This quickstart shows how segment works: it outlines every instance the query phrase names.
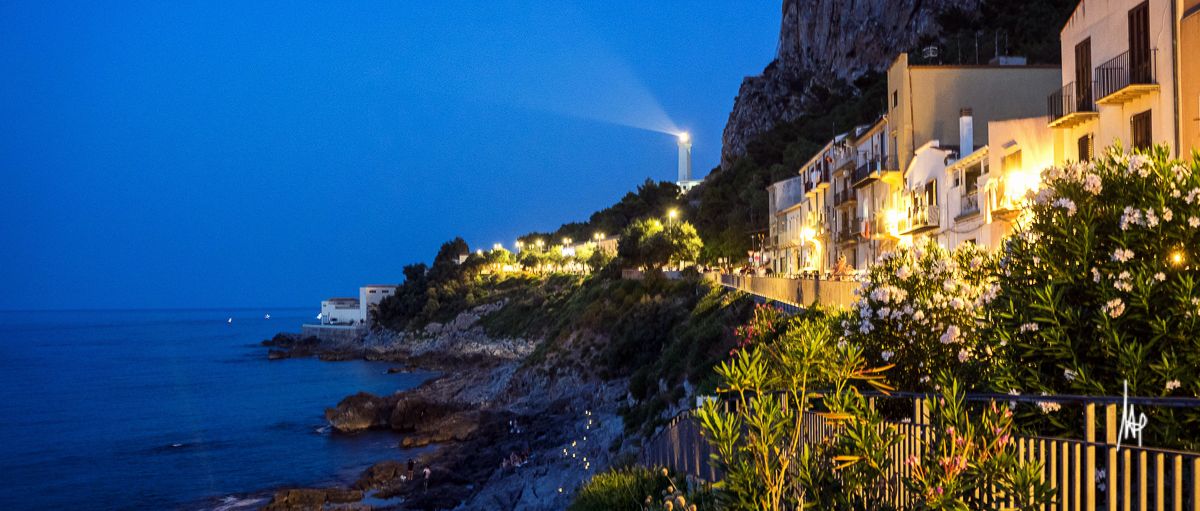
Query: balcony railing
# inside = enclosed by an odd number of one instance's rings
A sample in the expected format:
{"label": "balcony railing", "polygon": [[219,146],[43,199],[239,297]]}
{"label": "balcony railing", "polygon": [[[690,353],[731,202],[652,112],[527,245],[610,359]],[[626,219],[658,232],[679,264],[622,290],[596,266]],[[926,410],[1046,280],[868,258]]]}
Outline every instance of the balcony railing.
{"label": "balcony railing", "polygon": [[857,200],[856,192],[852,189],[845,189],[847,190],[842,190],[835,193],[835,198],[834,202],[835,206],[841,206],[855,203]]}
{"label": "balcony railing", "polygon": [[861,236],[861,232],[862,218],[855,218],[847,225],[841,226],[838,231],[836,238],[838,243],[845,243],[857,241]]}
{"label": "balcony railing", "polygon": [[1075,124],[1084,118],[1096,115],[1096,108],[1092,96],[1092,84],[1072,82],[1049,95],[1047,102],[1048,110],[1048,120],[1052,127],[1056,127],[1066,124]]}
{"label": "balcony railing", "polygon": [[1104,104],[1124,102],[1141,93],[1142,86],[1156,86],[1156,59],[1157,49],[1150,49],[1147,56],[1139,56],[1127,51],[1095,68],[1096,92],[1098,98],[1097,102]]}
{"label": "balcony railing", "polygon": [[900,224],[900,232],[906,234],[911,234],[938,227],[939,225],[940,210],[938,205],[923,205],[910,207],[905,218],[902,218]]}
{"label": "balcony railing", "polygon": [[882,176],[883,172],[896,170],[895,158],[871,158],[859,165],[854,171],[852,175],[852,180],[853,186],[858,187],[869,183]]}
{"label": "balcony railing", "polygon": [[960,210],[957,218],[961,218],[979,213],[978,193],[977,191],[970,191],[960,197]]}

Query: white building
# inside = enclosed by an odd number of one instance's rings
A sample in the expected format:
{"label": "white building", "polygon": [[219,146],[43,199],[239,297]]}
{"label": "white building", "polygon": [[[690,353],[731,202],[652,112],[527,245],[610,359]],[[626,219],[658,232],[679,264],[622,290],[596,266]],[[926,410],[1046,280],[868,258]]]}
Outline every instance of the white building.
{"label": "white building", "polygon": [[321,302],[321,312],[320,317],[321,325],[357,325],[362,324],[364,319],[359,299],[344,297],[330,298]]}
{"label": "white building", "polygon": [[367,285],[360,288],[359,295],[360,313],[364,323],[370,323],[373,314],[377,309],[379,304],[383,299],[394,295],[398,287],[395,285]]}
{"label": "white building", "polygon": [[1187,48],[1200,49],[1200,0],[1085,0],[1079,3],[1061,32],[1062,86],[1048,97],[1050,126],[1054,129],[1056,163],[1090,160],[1095,151],[1120,141],[1124,147],[1147,147],[1153,144],[1167,144],[1175,156],[1187,154],[1191,149],[1200,147],[1200,104],[1200,55],[1187,53]]}

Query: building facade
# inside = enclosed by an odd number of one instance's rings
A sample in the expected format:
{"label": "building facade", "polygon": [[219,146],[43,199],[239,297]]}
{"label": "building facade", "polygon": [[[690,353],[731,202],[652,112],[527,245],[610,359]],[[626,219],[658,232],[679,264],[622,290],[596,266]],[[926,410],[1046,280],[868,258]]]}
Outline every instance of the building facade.
{"label": "building facade", "polygon": [[1048,115],[1055,146],[1055,163],[1090,160],[1098,149],[1119,143],[1124,148],[1145,148],[1155,144],[1167,144],[1173,156],[1183,156],[1200,147],[1200,48],[1200,0],[1083,0],[1077,6],[1061,32],[1062,71],[1060,83],[1047,98]]}
{"label": "building facade", "polygon": [[359,300],[355,298],[343,297],[330,298],[321,302],[320,321],[321,325],[358,325],[363,323],[364,316],[362,316]]}

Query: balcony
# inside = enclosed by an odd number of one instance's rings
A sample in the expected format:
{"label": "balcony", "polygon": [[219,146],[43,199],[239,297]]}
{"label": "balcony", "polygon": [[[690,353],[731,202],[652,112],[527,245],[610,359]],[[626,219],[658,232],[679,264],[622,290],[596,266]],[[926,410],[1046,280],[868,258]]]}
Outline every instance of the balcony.
{"label": "balcony", "polygon": [[900,219],[899,226],[899,230],[901,234],[911,235],[939,228],[940,209],[938,205],[910,206],[906,217]]}
{"label": "balcony", "polygon": [[869,159],[857,167],[852,174],[852,182],[854,187],[858,188],[869,184],[879,179],[882,179],[892,174],[899,175],[897,163],[893,157],[886,158],[875,158]]}
{"label": "balcony", "polygon": [[1156,81],[1156,61],[1157,49],[1150,49],[1147,56],[1140,56],[1127,51],[1097,67],[1094,72],[1096,83],[1097,105],[1118,105],[1126,103],[1146,94],[1158,91],[1159,87]]}
{"label": "balcony", "polygon": [[857,200],[856,190],[850,189],[845,189],[835,193],[835,198],[834,203],[835,207],[852,206],[856,204]]}
{"label": "balcony", "polygon": [[806,194],[811,194],[828,188],[830,181],[830,173],[828,168],[822,168],[820,169],[812,169],[807,172],[808,179],[806,181]]}
{"label": "balcony", "polygon": [[978,200],[978,191],[972,191],[965,194],[960,197],[960,209],[959,214],[955,217],[956,221],[967,219],[978,215],[980,210]]}
{"label": "balcony", "polygon": [[859,240],[862,233],[859,228],[862,224],[862,218],[856,218],[847,225],[842,226],[837,232],[836,241],[840,244],[850,244],[855,243]]}
{"label": "balcony", "polygon": [[1094,119],[1098,118],[1095,104],[1092,100],[1092,83],[1082,84],[1071,82],[1054,93],[1050,94],[1047,101],[1049,124],[1050,128],[1070,128]]}

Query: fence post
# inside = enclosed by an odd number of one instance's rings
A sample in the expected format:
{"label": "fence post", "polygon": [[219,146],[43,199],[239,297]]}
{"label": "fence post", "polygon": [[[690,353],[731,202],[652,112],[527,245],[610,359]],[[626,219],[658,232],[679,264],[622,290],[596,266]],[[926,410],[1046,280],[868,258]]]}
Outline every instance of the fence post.
{"label": "fence post", "polygon": [[1107,501],[1107,510],[1112,511],[1117,511],[1117,496],[1118,464],[1117,451],[1115,447],[1118,433],[1117,426],[1117,407],[1115,403],[1105,404],[1105,440],[1108,445],[1107,467],[1106,471]]}
{"label": "fence post", "polygon": [[1084,508],[1090,511],[1096,510],[1096,451],[1095,444],[1096,440],[1095,407],[1095,403],[1089,403],[1085,405],[1085,438],[1088,443],[1085,449],[1084,481],[1086,490],[1085,495]]}

